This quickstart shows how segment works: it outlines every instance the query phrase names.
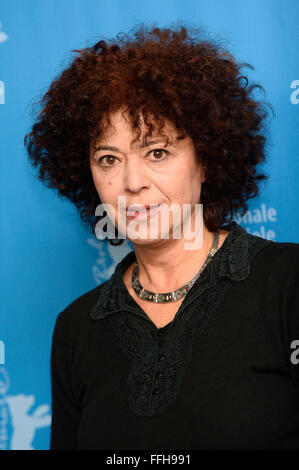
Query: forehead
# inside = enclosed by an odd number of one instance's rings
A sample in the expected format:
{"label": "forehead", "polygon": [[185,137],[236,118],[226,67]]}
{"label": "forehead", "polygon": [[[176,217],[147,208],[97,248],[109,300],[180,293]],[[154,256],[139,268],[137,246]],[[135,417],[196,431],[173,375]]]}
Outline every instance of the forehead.
{"label": "forehead", "polygon": [[154,140],[164,141],[170,144],[176,142],[178,137],[184,137],[181,134],[169,120],[164,119],[164,124],[160,131],[161,123],[156,121],[153,117],[147,120],[147,126],[145,123],[142,114],[139,115],[140,123],[139,121],[140,137],[137,129],[132,129],[132,124],[127,114],[123,111],[117,111],[109,115],[110,122],[106,122],[106,129],[103,135],[102,135],[97,139],[97,143],[107,143],[112,141],[121,141],[124,137],[131,142],[130,143],[131,148],[137,144],[137,140],[142,143],[145,143]]}

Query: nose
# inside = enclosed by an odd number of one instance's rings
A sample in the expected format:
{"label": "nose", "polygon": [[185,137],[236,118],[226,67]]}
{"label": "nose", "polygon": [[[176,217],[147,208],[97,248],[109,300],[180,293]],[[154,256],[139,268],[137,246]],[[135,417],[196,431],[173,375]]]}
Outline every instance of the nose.
{"label": "nose", "polygon": [[149,182],[147,172],[145,167],[136,160],[130,160],[132,161],[127,161],[124,172],[124,186],[125,190],[132,192],[138,192],[144,188],[149,187]]}

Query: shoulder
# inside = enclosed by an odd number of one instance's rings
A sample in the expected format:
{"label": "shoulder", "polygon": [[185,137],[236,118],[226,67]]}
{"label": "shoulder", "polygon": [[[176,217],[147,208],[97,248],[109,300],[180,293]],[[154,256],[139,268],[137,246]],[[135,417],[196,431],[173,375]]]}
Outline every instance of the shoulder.
{"label": "shoulder", "polygon": [[[299,284],[299,243],[288,242],[266,241],[269,243],[261,244],[262,248],[255,254],[251,260],[251,268],[252,274],[261,285],[269,285],[276,286],[279,291],[284,290],[292,285]],[[252,245],[262,237],[248,235]]]}
{"label": "shoulder", "polygon": [[65,307],[57,316],[54,329],[54,336],[58,338],[63,338],[64,342],[75,334],[75,336],[82,331],[86,331],[90,322],[89,312],[96,302],[102,290],[109,281],[109,279],[101,284],[79,296]]}
{"label": "shoulder", "polygon": [[[259,259],[273,266],[278,266],[279,262],[280,267],[287,266],[294,266],[299,265],[299,243],[291,242],[282,242],[267,240],[262,250],[259,251],[257,255]],[[259,240],[265,240],[260,237],[254,236],[248,234],[250,240],[254,242]]]}

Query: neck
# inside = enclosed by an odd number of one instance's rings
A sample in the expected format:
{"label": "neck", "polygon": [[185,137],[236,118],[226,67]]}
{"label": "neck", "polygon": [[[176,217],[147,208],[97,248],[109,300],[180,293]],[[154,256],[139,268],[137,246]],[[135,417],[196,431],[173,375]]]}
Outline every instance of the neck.
{"label": "neck", "polygon": [[212,246],[214,234],[208,230],[203,223],[203,234],[201,246],[195,250],[188,250],[184,249],[185,243],[190,241],[183,238],[175,240],[166,239],[160,240],[148,246],[133,244],[138,264],[138,278],[143,287],[149,290],[156,292],[172,291],[180,287],[191,280],[199,270],[205,261]]}

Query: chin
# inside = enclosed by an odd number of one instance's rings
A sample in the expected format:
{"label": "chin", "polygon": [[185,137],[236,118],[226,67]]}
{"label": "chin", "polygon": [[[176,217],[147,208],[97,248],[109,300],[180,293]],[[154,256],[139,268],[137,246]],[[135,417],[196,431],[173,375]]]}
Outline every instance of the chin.
{"label": "chin", "polygon": [[137,234],[137,231],[133,233],[128,230],[126,235],[129,241],[133,244],[137,245],[150,246],[159,245],[173,241],[172,234],[172,232],[169,233],[167,232],[163,234],[159,231],[157,235],[156,233],[154,238],[150,238],[149,229],[145,228],[144,230],[140,229]]}

